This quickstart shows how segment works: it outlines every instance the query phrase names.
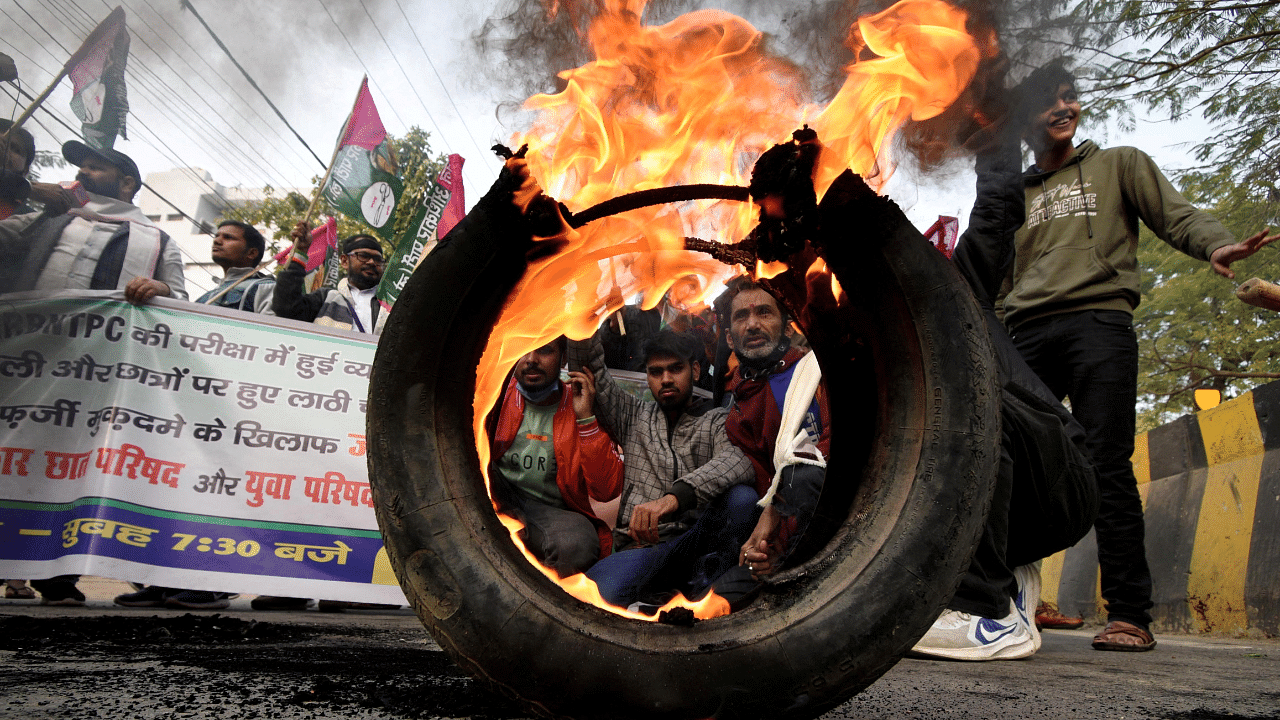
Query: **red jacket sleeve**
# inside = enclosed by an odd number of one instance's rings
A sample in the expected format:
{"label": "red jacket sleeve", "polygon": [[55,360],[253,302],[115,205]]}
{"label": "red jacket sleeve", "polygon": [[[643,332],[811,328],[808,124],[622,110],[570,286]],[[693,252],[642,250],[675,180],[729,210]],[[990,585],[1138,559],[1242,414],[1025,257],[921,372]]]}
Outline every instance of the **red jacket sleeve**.
{"label": "red jacket sleeve", "polygon": [[611,438],[599,425],[597,421],[593,420],[589,423],[576,425],[579,446],[581,471],[590,497],[599,502],[606,502],[620,495],[623,483],[624,469],[623,463]]}

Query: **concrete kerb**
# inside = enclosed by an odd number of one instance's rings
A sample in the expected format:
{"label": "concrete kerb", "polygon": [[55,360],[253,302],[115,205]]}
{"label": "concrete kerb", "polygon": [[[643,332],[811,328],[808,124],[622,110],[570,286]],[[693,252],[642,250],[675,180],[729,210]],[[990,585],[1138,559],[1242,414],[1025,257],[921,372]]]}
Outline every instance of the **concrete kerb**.
{"label": "concrete kerb", "polygon": [[[1272,382],[1212,409],[1186,416],[1136,437],[1133,463],[1146,515],[1146,549],[1153,576],[1153,631],[1280,637],[1280,484],[1280,382]],[[1057,603],[1062,611],[1101,623],[1105,618],[1098,590],[1096,543],[1092,533],[1075,546],[1044,561],[1042,598]]]}

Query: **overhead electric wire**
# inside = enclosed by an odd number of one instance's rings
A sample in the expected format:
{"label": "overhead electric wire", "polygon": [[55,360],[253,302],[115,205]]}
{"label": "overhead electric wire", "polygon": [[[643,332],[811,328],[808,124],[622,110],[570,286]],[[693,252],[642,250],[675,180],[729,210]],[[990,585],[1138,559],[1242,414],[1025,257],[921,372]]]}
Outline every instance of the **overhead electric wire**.
{"label": "overhead electric wire", "polygon": [[[419,93],[404,68],[398,57],[387,41],[367,7],[364,0],[358,0],[365,14],[405,79],[413,93],[426,113],[427,117],[439,136],[442,143],[446,146],[451,145],[445,136],[443,131]],[[464,165],[464,177],[466,173]]]}
{"label": "overhead electric wire", "polygon": [[339,23],[335,19],[323,0],[317,0],[355,57],[365,71],[370,83],[376,88],[383,97],[385,106],[389,108],[401,125],[408,128],[409,126],[400,115],[391,99],[390,95],[385,92],[378,83],[375,76],[356,50]]}
{"label": "overhead electric wire", "polygon": [[16,6],[30,18],[33,23],[48,35],[50,39],[62,49],[65,55],[69,56],[73,53],[64,46],[41,24],[35,19],[27,9],[20,5]]}
{"label": "overhead electric wire", "polygon": [[[35,60],[24,54],[24,57],[26,57],[31,61],[34,68],[42,72],[47,74],[51,77],[56,77],[57,73],[51,71]],[[192,172],[187,168],[183,168],[198,182],[202,182],[213,191],[215,195],[220,195],[219,191],[202,178]],[[70,127],[62,118],[47,107],[42,105],[41,108],[42,109],[56,119],[66,127]],[[44,45],[37,42],[37,46],[52,58],[55,63],[59,63],[59,58],[55,55],[46,47]],[[38,20],[33,20],[41,30],[52,37],[48,30],[41,25]],[[79,130],[72,130],[76,137],[82,137]],[[158,140],[158,136],[152,131],[151,135]],[[171,162],[173,161],[173,157],[171,155],[167,155]],[[135,114],[134,116],[135,121],[141,122]],[[31,38],[35,41],[34,37]],[[0,12],[4,12],[1,9]],[[25,91],[23,94],[26,95]]]}
{"label": "overhead electric wire", "polygon": [[[34,66],[38,65],[37,61],[33,59],[10,41],[0,37],[0,42],[4,42],[12,51],[24,58]],[[3,9],[0,9],[0,13],[3,13]]]}
{"label": "overhead electric wire", "polygon": [[465,132],[478,152],[477,157],[487,157],[489,152],[480,145],[472,134],[469,126],[463,118],[462,112],[452,97],[445,82],[435,66],[423,43],[417,33],[415,24],[408,17],[399,0],[393,0],[406,22],[425,59],[440,83],[443,91],[458,118],[462,123]]}
{"label": "overhead electric wire", "polygon": [[[247,176],[256,176],[272,184],[284,179],[277,174],[272,178],[274,169],[266,158],[259,153],[260,163],[256,162],[226,134],[206,118],[150,68],[138,62],[139,71],[144,71],[150,76],[146,82],[160,84],[159,91],[152,85],[153,102],[171,112],[167,119],[172,122],[181,118],[192,131],[200,134],[207,140],[206,147],[219,154],[224,161],[233,165]],[[186,108],[177,108],[174,104],[184,104]],[[190,139],[191,134],[179,127]],[[135,77],[140,79],[144,76],[139,72]]]}
{"label": "overhead electric wire", "polygon": [[[208,149],[218,153],[224,161],[247,175],[262,175],[262,168],[250,164],[237,152],[229,139],[219,138],[212,134],[219,132],[212,124],[200,117],[193,110],[186,116],[174,109],[174,102],[165,97],[164,93],[151,87],[152,101],[157,109],[170,111],[166,117],[181,133],[198,146],[202,145]],[[147,83],[163,82],[153,78],[146,78],[140,73],[135,73],[134,78],[139,87],[147,87]],[[180,116],[187,122],[181,125],[173,121]],[[192,134],[200,135],[200,140]]]}
{"label": "overhead electric wire", "polygon": [[[277,145],[271,144],[275,148],[288,148],[292,153],[294,157],[282,157],[294,170],[304,173],[308,172],[295,162],[294,158],[304,159],[293,144],[288,141],[258,113],[256,108],[237,93],[236,94],[241,100],[245,109],[252,113],[257,120],[273,131],[281,142]],[[218,93],[208,81],[182,54],[179,48],[172,44],[156,29],[152,27],[152,31],[172,52],[174,57],[181,61],[195,76],[199,78],[212,93]],[[165,61],[166,65],[190,88],[192,93],[198,97],[216,113],[217,111],[207,99],[207,93],[197,90],[187,80],[187,76]],[[246,120],[243,124],[245,128],[253,130],[262,141],[267,144],[271,143],[270,139],[254,124],[242,115],[238,115],[239,119]],[[149,0],[143,0],[156,15],[178,38],[181,34],[164,15],[159,13]],[[228,83],[205,61],[206,66],[234,93],[236,89]],[[245,138],[245,142],[252,145],[252,141]],[[203,57],[197,55],[203,62]]]}
{"label": "overhead electric wire", "polygon": [[405,70],[370,13],[363,0],[359,0],[360,5],[374,30],[379,36],[401,73],[426,114],[428,119],[439,135],[442,141],[447,142],[442,131]]}
{"label": "overhead electric wire", "polygon": [[[29,37],[36,46],[52,54],[35,36],[30,33],[23,24],[19,23],[2,7],[0,7],[0,14],[3,14],[9,21],[11,26],[16,27]],[[18,47],[10,41],[5,42],[12,47]],[[30,57],[22,54],[30,60]]]}
{"label": "overhead electric wire", "polygon": [[[175,100],[187,106],[192,114],[219,136],[232,155],[239,153],[244,154],[252,166],[258,168],[259,176],[269,184],[285,187],[290,185],[289,181],[281,175],[272,162],[263,154],[259,148],[239,131],[236,123],[229,123],[228,127],[240,140],[242,144],[237,144],[226,132],[216,126],[188,100],[184,94],[178,92],[152,68],[147,68],[151,72]],[[142,34],[136,33],[138,38],[157,60],[185,85],[191,94],[199,98],[208,109],[209,113],[219,117],[218,111],[202,92],[197,91],[177,69]],[[167,45],[174,55],[180,57],[175,49],[142,14],[130,8],[143,25],[154,37]],[[253,162],[249,152],[254,152],[261,163]]]}
{"label": "overhead electric wire", "polygon": [[[213,76],[218,79],[265,128],[271,131],[280,142],[275,148],[288,148],[296,158],[305,161],[304,156],[298,150],[291,141],[284,137],[274,123],[269,122],[258,110],[254,104],[249,102],[222,74],[217,71],[202,54],[196,52],[195,57],[206,67]],[[148,6],[173,32],[175,36],[182,38],[182,32],[169,22],[168,18],[155,7],[150,0],[144,0]],[[175,51],[178,57],[201,79],[211,92],[218,93],[207,77],[193,66],[185,57]],[[258,130],[264,141],[269,141],[265,134]],[[290,161],[292,166],[298,170],[302,170],[296,163]]]}
{"label": "overhead electric wire", "polygon": [[[134,61],[130,66],[131,73],[135,82],[130,84],[144,92],[139,94],[151,94],[156,104],[164,104],[166,93],[186,102],[155,70],[147,66],[135,52]],[[146,123],[138,119],[135,114],[135,120],[145,134],[150,135],[152,140],[151,145],[198,181],[202,182],[207,186],[227,205],[233,204],[218,188],[211,185],[201,177],[191,172],[187,163]],[[160,200],[194,225],[195,230],[207,233],[206,226],[198,221],[170,200],[145,183],[142,184]],[[64,7],[54,7],[41,0],[41,3],[46,11],[52,11],[56,16],[59,12],[69,28],[83,30]],[[67,52],[64,45],[39,20],[23,7],[24,14],[46,34],[55,45]],[[41,106],[40,109],[77,137],[82,137],[78,131],[49,107]],[[165,64],[171,72],[178,74],[150,44],[147,39],[135,31],[134,35],[142,41],[143,45]],[[55,62],[60,60],[51,53],[47,47],[24,29],[24,33],[31,39],[33,43],[54,58]],[[19,55],[29,60],[36,69],[48,73],[49,71],[28,55],[14,46]],[[179,249],[195,264],[204,265],[208,263],[192,256],[178,245]],[[202,138],[207,142],[212,141],[216,143],[217,138],[213,135],[201,133]],[[40,127],[51,136],[56,137],[44,123],[37,121]],[[159,36],[151,25],[145,22],[145,18],[140,18],[151,32]],[[190,109],[191,113],[199,118],[199,114],[190,103],[186,103]],[[20,105],[17,95],[10,95],[16,106]],[[233,147],[234,143],[223,134],[224,142]],[[170,103],[170,111],[181,113],[180,109],[175,111]],[[20,92],[30,98],[29,94],[19,88]],[[84,10],[77,5],[76,9],[84,14]],[[12,20],[13,18],[6,11],[5,16]],[[165,90],[156,90],[157,84]],[[197,140],[188,134],[189,140]],[[219,132],[209,124],[215,133]],[[197,133],[201,130],[196,126]],[[286,180],[284,186],[289,185]],[[192,282],[197,286],[201,284]],[[6,42],[9,46],[13,44]]]}
{"label": "overhead electric wire", "polygon": [[[289,181],[281,176],[270,161],[258,151],[258,162],[246,150],[256,150],[256,146],[241,135],[242,144],[238,144],[197,109],[156,71],[138,50],[131,51],[130,74],[140,81],[146,79],[150,84],[139,83],[141,89],[150,91],[153,102],[167,113],[165,117],[198,146],[204,145],[216,153],[238,173],[243,173],[246,179],[256,177],[265,184],[289,186]],[[185,80],[135,25],[132,34],[135,39],[175,76]],[[160,38],[160,35],[141,13],[130,7],[129,9],[146,30]],[[206,142],[200,143],[190,133],[198,133]],[[184,120],[192,132],[184,130],[178,120]],[[187,87],[203,100],[203,96],[187,83]],[[219,191],[219,195],[224,202],[230,203]],[[209,105],[211,113],[217,112]]]}
{"label": "overhead electric wire", "polygon": [[[137,115],[133,114],[134,123],[144,128],[153,138],[154,142],[149,144],[173,163],[176,167],[207,187],[228,206],[232,204],[221,192],[217,187],[211,184],[204,178],[192,172],[190,165],[177,156],[176,152],[160,139],[159,135],[152,130]],[[51,72],[38,62],[32,60],[33,66],[41,71],[53,77],[57,75]],[[41,108],[64,124],[64,126],[70,127],[57,115],[47,107],[42,105]],[[40,47],[56,61],[57,59],[48,48]],[[156,143],[164,147],[167,152],[160,150]],[[79,131],[73,131],[77,137],[82,137]]]}
{"label": "overhead electric wire", "polygon": [[[229,137],[200,113],[179,93],[145,62],[135,48],[128,67],[138,89],[149,90],[155,103],[164,106],[171,121],[177,118],[191,119],[192,131],[201,132],[201,126],[207,127],[212,135],[201,134],[226,161],[237,164],[240,171],[267,179],[273,167],[263,158],[264,165],[243,161],[240,156],[242,152]],[[135,26],[132,34],[174,74],[180,76],[137,30]],[[65,8],[57,7],[54,12],[61,13],[68,23],[74,25],[76,21]],[[135,12],[134,16],[141,21],[148,30],[155,31],[146,20]],[[189,112],[185,113],[179,108],[174,107],[174,102],[188,105]],[[51,8],[50,0],[38,0],[47,8]],[[268,180],[272,185],[281,178],[277,178]]]}
{"label": "overhead electric wire", "polygon": [[195,9],[190,0],[179,0],[181,7],[192,12],[193,16],[197,19],[227,56],[253,87],[258,92],[277,115],[294,134],[300,143],[302,143],[322,167],[327,170],[328,166],[310,147],[298,132],[293,127],[266,94],[261,89],[253,79],[234,57],[226,46],[204,20]]}
{"label": "overhead electric wire", "polygon": [[[157,133],[144,123],[138,120],[142,127],[152,137],[152,142],[149,143],[178,166],[179,170],[192,178],[198,183],[202,183],[211,190],[224,206],[228,207],[238,204],[224,195],[222,189],[216,186],[212,185],[203,177],[194,173],[190,168],[189,163],[187,163],[170,147],[161,139],[159,134]],[[144,70],[155,77],[155,81],[167,87],[162,78],[142,62],[140,57],[135,54],[134,58],[135,62],[131,64],[131,74],[137,79],[142,76],[138,75],[140,69]],[[203,224],[199,223],[193,218],[180,208],[155,191],[155,189],[147,186],[150,191],[180,214],[191,222],[195,224],[198,229],[204,232],[208,233]],[[68,124],[55,114],[51,112],[46,108],[42,108],[66,127],[71,128]],[[145,46],[154,53],[159,56],[146,40],[146,39],[139,36]],[[204,261],[191,257],[189,253],[185,253],[194,262],[201,265],[206,264]],[[287,180],[280,184],[282,188],[289,188],[290,184]],[[69,17],[65,17],[71,25],[75,25],[74,18]],[[158,98],[164,97],[164,93],[152,91]],[[40,64],[32,60],[34,65],[42,70],[45,70]],[[170,88],[170,92],[176,97],[180,96]],[[79,11],[87,15],[83,9],[76,6]],[[138,83],[138,87],[143,87],[144,83]],[[72,130],[77,136],[80,134],[73,129]],[[154,32],[148,23],[147,27]],[[164,151],[159,147],[163,145]],[[172,72],[172,66],[167,66],[169,67]],[[47,29],[41,27],[48,33]],[[47,51],[47,48],[41,48]],[[25,53],[21,53],[25,57]]]}

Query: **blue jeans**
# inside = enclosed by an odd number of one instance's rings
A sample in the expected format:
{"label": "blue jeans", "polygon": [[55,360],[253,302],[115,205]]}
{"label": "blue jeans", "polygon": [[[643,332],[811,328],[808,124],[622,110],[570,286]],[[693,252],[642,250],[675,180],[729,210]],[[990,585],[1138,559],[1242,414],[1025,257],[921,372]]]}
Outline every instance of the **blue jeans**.
{"label": "blue jeans", "polygon": [[677,538],[653,546],[621,550],[599,561],[585,574],[597,584],[602,597],[614,606],[627,607],[638,601],[661,604],[676,590],[691,599],[699,599],[720,575],[736,566],[741,547],[754,528],[760,510],[755,504],[759,498],[753,487],[748,485],[734,485],[707,506],[692,528]]}
{"label": "blue jeans", "polygon": [[1123,620],[1146,627],[1151,623],[1152,580],[1145,552],[1145,529],[1142,505],[1131,463],[1134,446],[1138,363],[1137,342],[1130,313],[1111,310],[1094,310],[1054,315],[1018,326],[1011,335],[1018,350],[1029,365],[1057,397],[1070,397],[1072,413],[1085,429],[1087,446],[1097,473],[1099,505],[1096,527],[1101,587],[1109,618]]}

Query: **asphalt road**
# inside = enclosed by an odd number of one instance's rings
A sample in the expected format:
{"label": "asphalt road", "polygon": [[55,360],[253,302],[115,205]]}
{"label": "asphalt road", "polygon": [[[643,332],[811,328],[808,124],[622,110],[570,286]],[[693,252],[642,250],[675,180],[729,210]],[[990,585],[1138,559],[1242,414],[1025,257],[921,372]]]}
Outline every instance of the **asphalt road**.
{"label": "asphalt road", "polygon": [[[87,578],[81,584],[91,599],[88,608],[41,607],[33,601],[0,601],[0,719],[53,720],[88,718],[342,718],[527,718],[517,705],[485,690],[461,673],[435,645],[410,610],[384,611],[266,613],[250,611],[246,596],[219,614],[111,607],[110,597],[129,588],[121,583]],[[1214,720],[1219,718],[1280,720],[1280,641],[1189,636],[1159,636],[1160,646],[1152,653],[1099,653],[1088,647],[1093,630],[1045,633],[1044,648],[1030,660],[992,663],[958,663],[905,659],[867,690],[823,718],[1058,718]]]}

